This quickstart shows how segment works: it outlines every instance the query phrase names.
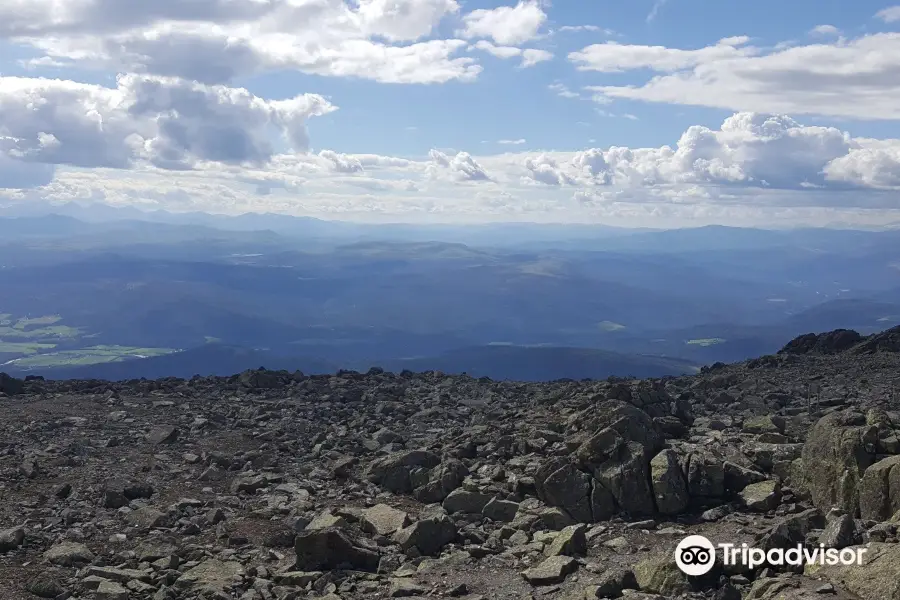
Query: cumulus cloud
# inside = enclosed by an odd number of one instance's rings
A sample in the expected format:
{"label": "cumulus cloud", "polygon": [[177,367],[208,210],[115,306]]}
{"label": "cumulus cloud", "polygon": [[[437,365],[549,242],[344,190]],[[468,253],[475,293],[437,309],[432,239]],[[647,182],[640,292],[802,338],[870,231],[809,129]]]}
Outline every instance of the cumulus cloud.
{"label": "cumulus cloud", "polygon": [[829,36],[837,36],[841,34],[841,30],[832,25],[827,24],[823,24],[815,27],[810,30],[810,34],[814,35]]}
{"label": "cumulus cloud", "polygon": [[892,23],[900,21],[900,5],[888,7],[877,12],[875,16],[886,23]]}
{"label": "cumulus cloud", "polygon": [[737,113],[725,120],[717,130],[702,126],[689,126],[674,146],[643,148],[616,147],[592,148],[575,152],[530,152],[478,158],[503,181],[512,184],[579,187],[589,195],[596,195],[595,188],[626,189],[726,189],[787,190],[812,197],[816,190],[893,189],[899,186],[900,140],[874,140],[855,138],[837,128],[803,125],[787,116],[750,113]]}
{"label": "cumulus cloud", "polygon": [[168,169],[185,169],[200,161],[231,163],[259,163],[268,161],[278,149],[271,143],[271,132],[279,133],[290,147],[304,152],[308,145],[306,119],[333,111],[335,107],[319,95],[304,94],[291,99],[274,101],[261,99],[242,89],[206,85],[178,79],[129,75],[118,77],[116,88],[47,79],[0,78],[0,151],[8,157],[30,162],[91,167],[128,168],[141,159]]}
{"label": "cumulus cloud", "polygon": [[459,181],[487,181],[491,179],[483,167],[467,152],[460,152],[451,157],[440,151],[433,149],[429,152],[430,163],[428,172],[434,177],[439,177],[441,173],[448,173],[450,177]]}
{"label": "cumulus cloud", "polygon": [[324,150],[319,153],[319,156],[328,161],[335,172],[348,173],[362,172],[364,169],[360,160],[353,156],[339,153],[329,150]]}
{"label": "cumulus cloud", "polygon": [[615,42],[609,42],[587,46],[581,50],[569,54],[569,58],[581,71],[596,71],[610,73],[646,68],[662,72],[670,72],[717,60],[733,58],[755,54],[756,49],[744,46],[750,39],[746,37],[723,38],[715,45],[695,50],[683,50],[658,46],[626,45]]}
{"label": "cumulus cloud", "polygon": [[526,183],[534,182],[553,186],[557,186],[575,183],[574,179],[563,171],[552,157],[545,154],[541,154],[533,158],[525,158],[524,165],[527,173],[524,179]]}
{"label": "cumulus cloud", "polygon": [[541,27],[547,20],[547,15],[537,0],[521,0],[514,7],[504,6],[493,9],[476,9],[463,17],[463,27],[458,34],[468,39],[477,38],[489,38],[499,45],[514,45],[523,43],[536,38]]}
{"label": "cumulus cloud", "polygon": [[868,119],[900,119],[900,105],[894,101],[900,92],[900,33],[878,33],[851,40],[840,39],[828,44],[803,45],[764,51],[745,45],[748,38],[733,38],[720,41],[717,45],[695,50],[609,44],[589,46],[568,56],[580,69],[607,72],[648,69],[663,73],[642,85],[619,86],[607,85],[591,87],[602,100],[627,99],[661,103],[703,106],[729,110],[797,114],[811,114]]}
{"label": "cumulus cloud", "polygon": [[[573,218],[582,209],[593,215],[693,216],[733,215],[779,215],[821,225],[817,218],[875,219],[875,211],[900,210],[895,196],[900,189],[900,140],[860,138],[834,127],[807,125],[784,115],[736,113],[716,127],[689,126],[673,144],[656,147],[595,147],[572,151],[515,151],[487,156],[435,150],[418,159],[323,150],[317,153],[277,151],[260,163],[244,159],[265,156],[273,133],[290,136],[287,123],[315,109],[318,101],[302,98],[283,105],[247,95],[246,91],[153,79],[123,80],[117,89],[83,86],[72,89],[45,81],[50,90],[80,99],[82,104],[41,101],[53,95],[32,83],[41,93],[31,98],[48,109],[12,135],[8,121],[0,121],[0,198],[80,199],[182,210],[246,211],[258,210],[327,215],[468,215],[475,220],[491,215]],[[218,132],[210,122],[191,114],[193,110],[231,115],[224,121],[245,123],[240,132]],[[211,148],[214,142],[232,135],[246,141],[227,152]],[[179,144],[179,131],[212,128],[196,136],[197,144]],[[112,148],[124,151],[130,169],[117,168]],[[105,165],[87,172],[70,170],[66,164]],[[68,130],[52,120],[77,115]],[[179,124],[170,132],[160,125],[168,118]],[[19,126],[29,122],[20,111],[14,120]],[[58,164],[52,181],[47,170]],[[174,164],[166,163],[171,146]],[[88,105],[97,111],[91,122]],[[80,163],[62,158],[81,157]]]}
{"label": "cumulus cloud", "polygon": [[521,57],[520,67],[525,68],[530,67],[542,62],[547,61],[552,59],[554,55],[548,51],[537,49],[522,49],[510,46],[497,46],[485,40],[480,40],[471,47],[484,51],[498,58],[507,59]]}
{"label": "cumulus cloud", "polygon": [[112,0],[81,0],[63,3],[53,0],[18,1],[0,4],[0,36],[35,48],[45,54],[30,63],[34,66],[53,64],[181,77],[208,83],[228,83],[234,78],[268,71],[290,69],[327,76],[364,78],[386,83],[439,83],[476,78],[481,69],[471,58],[452,56],[468,45],[460,39],[423,39],[431,35],[442,20],[459,12],[457,0],[298,0],[169,0],[132,7]]}

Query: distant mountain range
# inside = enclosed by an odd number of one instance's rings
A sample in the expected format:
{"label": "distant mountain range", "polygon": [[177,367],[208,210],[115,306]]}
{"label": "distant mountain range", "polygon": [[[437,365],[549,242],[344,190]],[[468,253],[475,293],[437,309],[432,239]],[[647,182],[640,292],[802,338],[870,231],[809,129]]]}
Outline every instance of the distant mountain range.
{"label": "distant mountain range", "polygon": [[0,369],[31,373],[94,372],[117,378],[233,372],[258,363],[313,372],[350,368],[431,369],[524,380],[684,373],[704,363],[731,362],[775,352],[798,334],[844,328],[870,334],[900,324],[900,231],[856,231],[823,229],[773,230],[715,227],[662,231],[519,223],[466,226],[371,225],[269,215],[220,216],[201,214],[179,215],[63,205],[58,215],[34,214],[0,219]]}

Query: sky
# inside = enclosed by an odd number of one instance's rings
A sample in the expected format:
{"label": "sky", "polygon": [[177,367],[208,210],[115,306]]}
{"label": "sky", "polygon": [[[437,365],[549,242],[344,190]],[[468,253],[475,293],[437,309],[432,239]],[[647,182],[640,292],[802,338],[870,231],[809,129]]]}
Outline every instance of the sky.
{"label": "sky", "polygon": [[868,0],[767,0],[716,2],[705,0],[501,0],[0,0],[0,204],[82,202],[151,209],[221,213],[268,212],[373,222],[478,222],[519,221],[677,227],[715,223],[754,226],[898,226],[900,217],[900,5]]}

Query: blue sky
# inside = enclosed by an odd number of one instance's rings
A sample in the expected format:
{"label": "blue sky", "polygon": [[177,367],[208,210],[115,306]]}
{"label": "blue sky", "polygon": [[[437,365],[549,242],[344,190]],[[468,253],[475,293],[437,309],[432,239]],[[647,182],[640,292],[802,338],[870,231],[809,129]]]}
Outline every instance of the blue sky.
{"label": "blue sky", "polygon": [[[643,83],[651,74],[646,70],[617,74],[580,72],[565,60],[566,55],[591,44],[612,41],[621,43],[691,49],[712,45],[724,37],[747,35],[759,46],[773,46],[788,41],[810,42],[828,41],[830,36],[810,35],[815,26],[830,24],[853,36],[892,29],[873,15],[891,3],[820,0],[729,2],[690,0],[612,2],[607,0],[556,0],[548,10],[548,29],[558,32],[532,44],[555,53],[555,59],[524,70],[513,61],[480,55],[486,74],[475,83],[454,83],[438,86],[389,86],[362,80],[348,80],[297,73],[268,75],[242,79],[240,84],[265,97],[288,97],[311,88],[339,103],[341,111],[310,124],[319,146],[343,152],[368,152],[407,156],[424,155],[433,147],[500,152],[506,150],[499,140],[527,140],[520,148],[559,150],[595,145],[656,146],[673,143],[689,125],[700,124],[715,127],[735,111],[686,106],[663,106],[622,99],[604,111],[635,116],[638,120],[600,115],[594,102],[561,97],[548,86],[559,83],[572,90],[599,84],[627,85]],[[855,123],[852,130],[859,135],[900,137],[900,123],[880,120]],[[488,9],[513,4],[500,1],[464,2],[465,10]],[[561,26],[596,26],[600,31],[558,31]],[[356,125],[357,119],[370,123],[363,132]],[[452,36],[452,27],[444,27],[445,33]]]}
{"label": "blue sky", "polygon": [[129,6],[115,0],[69,2],[0,0],[0,203],[92,202],[174,210],[278,212],[360,220],[496,221],[521,220],[679,226],[710,223],[894,226],[900,218],[900,7],[890,2],[823,0],[712,2],[705,0],[576,1],[338,0],[169,0]]}

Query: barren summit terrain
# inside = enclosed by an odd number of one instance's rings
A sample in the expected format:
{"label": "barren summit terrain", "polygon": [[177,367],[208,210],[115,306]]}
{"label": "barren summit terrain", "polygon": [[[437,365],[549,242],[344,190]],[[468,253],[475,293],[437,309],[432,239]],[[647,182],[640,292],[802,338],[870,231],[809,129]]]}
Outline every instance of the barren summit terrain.
{"label": "barren summit terrain", "polygon": [[[260,369],[229,377],[123,381],[24,381],[0,377],[0,598],[180,599],[209,598],[253,600],[419,598],[508,599],[667,598],[900,600],[900,403],[900,329],[865,338],[844,331],[797,339],[778,354],[734,365],[713,365],[697,375],[653,380],[565,381],[526,384],[430,373],[343,372],[318,376]],[[673,547],[688,534],[771,549],[797,546],[867,547],[867,562],[856,567],[755,568],[718,564],[704,577],[688,578],[674,566]]]}

